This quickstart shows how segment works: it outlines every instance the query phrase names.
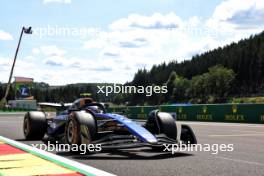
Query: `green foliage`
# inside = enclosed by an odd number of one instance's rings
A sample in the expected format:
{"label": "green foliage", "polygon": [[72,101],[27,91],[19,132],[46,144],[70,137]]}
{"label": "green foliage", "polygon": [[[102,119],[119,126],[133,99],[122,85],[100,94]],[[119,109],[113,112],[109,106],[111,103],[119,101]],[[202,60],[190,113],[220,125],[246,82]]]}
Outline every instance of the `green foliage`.
{"label": "green foliage", "polygon": [[[150,105],[166,103],[170,102],[171,103],[181,103],[185,102],[202,103],[216,103],[225,102],[232,91],[233,87],[232,86],[234,82],[235,78],[235,74],[233,70],[224,67],[220,65],[215,65],[217,66],[210,67],[207,72],[200,75],[195,76],[190,79],[185,78],[179,75],[174,71],[172,71],[167,80],[164,84],[167,86],[168,93],[164,95],[162,94],[155,94],[150,97],[143,97],[136,94],[132,96],[132,103],[138,104],[145,105],[145,104]],[[137,74],[146,80],[143,81],[146,83],[147,71],[142,72],[142,71]],[[137,82],[141,82],[137,75]],[[144,101],[142,104],[142,99]],[[136,102],[133,100],[137,100]]]}
{"label": "green foliage", "polygon": [[185,78],[178,75],[173,71],[170,76],[166,84],[168,89],[168,92],[166,96],[166,99],[172,102],[181,102],[186,100],[187,96],[186,91],[190,86],[190,81]]}
{"label": "green foliage", "polygon": [[231,103],[264,103],[264,97],[243,97],[239,98],[233,98],[231,101]]}
{"label": "green foliage", "polygon": [[[78,98],[80,98],[81,93],[87,93],[87,92],[91,93],[91,98],[96,99],[94,100],[105,102],[110,101],[114,101],[116,95],[112,94],[111,94],[107,97],[103,94],[99,94],[97,93],[98,89],[97,86],[107,85],[111,85],[113,84],[105,83],[87,83],[73,84],[62,86],[49,86],[48,84],[44,83],[34,83],[32,91],[32,94],[37,101],[42,102],[72,102]],[[9,95],[7,99],[9,100],[15,98],[15,92],[12,85]],[[0,83],[0,98],[4,96],[4,91],[6,87],[6,86],[2,84],[2,86]]]}
{"label": "green foliage", "polygon": [[227,69],[221,66],[215,66],[210,68],[209,67],[209,72],[198,76],[193,77],[191,81],[191,85],[189,89],[187,90],[189,95],[192,99],[195,102],[199,103],[203,103],[210,102],[208,103],[219,102],[225,102],[228,97],[228,96],[232,89],[231,89],[235,78],[235,74],[232,69]]}
{"label": "green foliage", "polygon": [[220,47],[214,50],[206,52],[202,54],[194,56],[191,60],[187,60],[180,63],[176,61],[169,62],[168,64],[163,63],[159,65],[154,65],[150,70],[146,72],[144,76],[148,78],[151,84],[161,85],[167,81],[170,75],[174,70],[178,75],[188,79],[192,79],[192,77],[208,72],[209,68],[217,65],[221,65],[226,68],[231,69],[235,72],[236,76],[234,93],[239,94],[256,93],[261,92],[263,88],[264,76],[264,31],[258,35],[252,36],[248,39],[243,39],[237,43],[233,43],[229,45],[224,47]]}
{"label": "green foliage", "polygon": [[[243,39],[237,43],[233,43],[227,46],[218,48],[214,50],[206,52],[202,54],[194,56],[191,60],[187,60],[180,63],[176,61],[169,62],[168,64],[163,63],[159,65],[155,65],[148,71],[144,71],[144,82],[149,82],[149,85],[154,84],[159,85],[168,84],[168,93],[162,100],[163,103],[172,102],[186,102],[188,101],[205,103],[209,102],[225,102],[228,96],[238,96],[263,95],[264,79],[264,31],[256,36],[252,36],[248,39]],[[130,84],[141,82],[141,78],[137,76],[143,74],[141,69],[139,70],[134,79]],[[216,65],[222,65],[222,68],[213,68],[214,66],[221,67]],[[141,100],[137,99],[134,103],[137,104]],[[174,80],[178,80],[178,84],[174,83]],[[149,104],[153,104],[153,102],[148,102]],[[188,87],[187,91],[183,91]],[[145,98],[144,101],[148,101]]]}

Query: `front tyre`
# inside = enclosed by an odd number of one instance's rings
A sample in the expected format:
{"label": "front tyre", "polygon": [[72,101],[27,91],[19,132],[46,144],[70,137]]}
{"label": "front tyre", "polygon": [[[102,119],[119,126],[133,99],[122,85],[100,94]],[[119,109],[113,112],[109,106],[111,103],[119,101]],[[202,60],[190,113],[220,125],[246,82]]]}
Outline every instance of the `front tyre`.
{"label": "front tyre", "polygon": [[[177,139],[177,127],[174,119],[169,113],[161,112],[157,111],[159,110],[155,110],[151,112],[150,113],[145,126],[152,134],[165,134],[167,137],[176,141]],[[152,149],[156,151],[163,151],[164,147],[163,145],[161,146],[153,146]]]}
{"label": "front tyre", "polygon": [[157,111],[159,110],[155,110],[151,112],[150,112],[149,116],[145,125],[145,126],[151,133],[156,134],[164,134],[168,137],[174,140],[178,139],[177,138],[177,127],[174,119],[169,113],[161,112]]}
{"label": "front tyre", "polygon": [[24,135],[27,140],[39,140],[43,139],[43,138],[45,134],[47,129],[46,116],[44,112],[38,111],[30,111],[32,112],[27,112],[24,117],[23,129]]}
{"label": "front tyre", "polygon": [[[71,113],[65,127],[65,139],[66,143],[71,145],[71,146],[75,145],[76,146],[81,146],[79,145],[84,144],[88,145],[91,144],[92,140],[94,140],[95,137],[97,133],[96,122],[92,114],[83,111],[77,112],[79,111]],[[74,153],[75,151],[72,150]],[[80,152],[78,151],[76,151],[76,152]]]}

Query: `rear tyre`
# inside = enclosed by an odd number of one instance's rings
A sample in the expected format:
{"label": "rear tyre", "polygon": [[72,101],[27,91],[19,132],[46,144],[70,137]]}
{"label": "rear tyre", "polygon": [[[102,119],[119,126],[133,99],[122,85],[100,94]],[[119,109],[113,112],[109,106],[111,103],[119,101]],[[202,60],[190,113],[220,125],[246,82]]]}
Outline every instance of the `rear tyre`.
{"label": "rear tyre", "polygon": [[47,128],[46,117],[44,112],[38,111],[30,111],[32,112],[27,112],[24,117],[23,129],[24,135],[27,140],[39,140],[43,139],[44,136],[46,132]]}
{"label": "rear tyre", "polygon": [[73,149],[73,147],[71,149],[72,152],[76,152],[78,153],[80,152],[79,147],[81,144],[85,144],[87,145],[91,144],[92,140],[94,140],[97,133],[96,121],[92,115],[92,114],[82,111],[78,112],[74,112],[71,114],[70,115],[67,123],[65,127],[65,137],[66,143],[71,145],[71,146],[78,146],[78,150],[76,147]]}

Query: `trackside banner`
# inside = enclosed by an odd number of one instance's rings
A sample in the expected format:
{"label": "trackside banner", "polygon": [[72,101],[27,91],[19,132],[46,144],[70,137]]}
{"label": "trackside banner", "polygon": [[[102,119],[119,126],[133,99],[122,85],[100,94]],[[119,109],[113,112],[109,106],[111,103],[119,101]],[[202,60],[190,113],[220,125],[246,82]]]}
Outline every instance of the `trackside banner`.
{"label": "trackside banner", "polygon": [[199,105],[173,105],[151,106],[142,106],[120,107],[112,107],[108,108],[108,112],[113,112],[124,113],[129,117],[135,119],[146,119],[149,112],[155,109],[159,109],[161,111],[168,112],[172,114],[177,120],[190,121],[225,122],[251,123],[264,123],[264,104],[201,104]]}
{"label": "trackside banner", "polygon": [[15,88],[16,92],[15,93],[16,99],[29,99],[27,98],[31,97],[31,92],[33,85],[33,78],[19,77],[15,77],[15,82],[14,80]]}

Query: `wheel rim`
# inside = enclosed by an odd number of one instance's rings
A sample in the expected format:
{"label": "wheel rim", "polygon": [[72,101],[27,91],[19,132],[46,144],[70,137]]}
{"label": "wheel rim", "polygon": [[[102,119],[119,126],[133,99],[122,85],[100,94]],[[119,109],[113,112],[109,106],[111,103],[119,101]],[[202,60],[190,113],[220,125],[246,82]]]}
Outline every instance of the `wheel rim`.
{"label": "wheel rim", "polygon": [[25,118],[24,121],[24,134],[27,135],[29,131],[29,122],[28,118]]}
{"label": "wheel rim", "polygon": [[68,125],[67,134],[68,142],[71,143],[73,142],[74,134],[74,124],[72,120],[71,119]]}

